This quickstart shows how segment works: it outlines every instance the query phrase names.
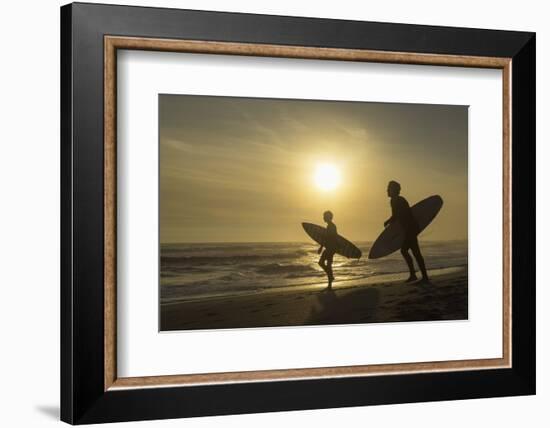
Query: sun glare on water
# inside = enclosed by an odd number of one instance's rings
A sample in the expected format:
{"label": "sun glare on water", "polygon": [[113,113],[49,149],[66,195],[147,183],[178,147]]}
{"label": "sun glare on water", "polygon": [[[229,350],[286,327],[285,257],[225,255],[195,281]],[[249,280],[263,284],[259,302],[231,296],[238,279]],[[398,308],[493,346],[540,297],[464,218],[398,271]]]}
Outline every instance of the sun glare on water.
{"label": "sun glare on water", "polygon": [[341,177],[339,169],[335,166],[331,164],[318,164],[315,170],[314,179],[316,186],[323,190],[332,190],[338,187],[341,181]]}

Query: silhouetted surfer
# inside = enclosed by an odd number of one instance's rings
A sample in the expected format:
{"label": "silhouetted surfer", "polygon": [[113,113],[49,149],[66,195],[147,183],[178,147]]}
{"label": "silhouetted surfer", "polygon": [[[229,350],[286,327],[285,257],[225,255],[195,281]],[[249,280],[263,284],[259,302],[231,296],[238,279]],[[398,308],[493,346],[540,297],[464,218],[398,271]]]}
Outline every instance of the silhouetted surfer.
{"label": "silhouetted surfer", "polygon": [[[324,243],[319,247],[318,252],[321,256],[318,263],[326,273],[328,278],[328,288],[330,289],[334,280],[332,268],[333,258],[336,251],[337,226],[332,222],[333,214],[331,211],[325,211],[323,215],[323,220],[327,223],[325,239]],[[323,252],[323,246],[325,249]]]}
{"label": "silhouetted surfer", "polygon": [[401,187],[399,183],[395,181],[390,181],[387,188],[387,193],[391,200],[392,215],[384,224],[384,228],[396,221],[400,224],[404,231],[405,238],[401,247],[401,253],[405,260],[409,269],[410,275],[406,282],[411,282],[417,280],[413,261],[408,251],[411,250],[416,260],[422,274],[423,281],[428,282],[429,280],[426,270],[423,256],[420,250],[417,237],[419,233],[419,227],[414,217],[408,202],[404,197],[400,196]]}

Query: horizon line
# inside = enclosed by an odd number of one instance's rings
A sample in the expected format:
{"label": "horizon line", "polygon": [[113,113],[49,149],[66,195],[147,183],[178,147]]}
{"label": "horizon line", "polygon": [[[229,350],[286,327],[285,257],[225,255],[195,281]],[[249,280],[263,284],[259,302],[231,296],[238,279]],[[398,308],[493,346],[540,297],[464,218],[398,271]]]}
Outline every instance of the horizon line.
{"label": "horizon line", "polygon": [[[283,244],[287,243],[304,244],[310,243],[318,245],[317,243],[312,240],[308,241],[294,240],[289,240],[285,241],[183,241],[163,242],[159,242],[160,245],[188,244],[276,244]],[[424,242],[438,242],[461,241],[468,241],[468,238],[454,238],[450,239],[428,239],[422,241]],[[375,242],[375,240],[355,240],[352,242]]]}

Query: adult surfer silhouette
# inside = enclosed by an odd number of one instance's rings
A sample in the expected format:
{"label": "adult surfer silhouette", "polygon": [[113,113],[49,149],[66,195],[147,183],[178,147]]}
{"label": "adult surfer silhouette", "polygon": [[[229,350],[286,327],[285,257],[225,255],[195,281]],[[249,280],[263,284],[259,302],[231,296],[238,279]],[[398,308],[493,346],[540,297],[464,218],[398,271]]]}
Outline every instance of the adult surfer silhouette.
{"label": "adult surfer silhouette", "polygon": [[318,262],[319,266],[324,270],[328,278],[328,289],[332,289],[332,282],[334,281],[334,277],[332,269],[333,258],[336,251],[337,228],[333,221],[333,214],[330,210],[323,213],[323,219],[327,224],[324,242],[319,246],[318,252],[321,256]]}
{"label": "adult surfer silhouette", "polygon": [[412,258],[408,251],[411,250],[414,256],[422,274],[422,282],[429,282],[429,278],[426,269],[424,259],[419,246],[417,237],[420,231],[419,227],[412,213],[409,203],[404,197],[400,195],[401,189],[401,185],[395,181],[389,181],[387,189],[387,193],[391,200],[392,216],[384,222],[384,228],[394,222],[398,222],[403,229],[405,237],[401,247],[401,253],[406,262],[409,269],[410,275],[406,282],[412,282],[417,280],[416,274]]}

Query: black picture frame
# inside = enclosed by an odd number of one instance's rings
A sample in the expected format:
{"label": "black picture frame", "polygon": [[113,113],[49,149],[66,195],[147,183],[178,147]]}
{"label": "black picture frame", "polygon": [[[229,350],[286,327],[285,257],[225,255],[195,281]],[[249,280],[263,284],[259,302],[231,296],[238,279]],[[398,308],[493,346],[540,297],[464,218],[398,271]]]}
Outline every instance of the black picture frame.
{"label": "black picture frame", "polygon": [[[61,420],[77,424],[261,412],[522,395],[535,394],[535,106],[535,33],[259,15],[75,3],[61,7]],[[103,147],[104,127],[104,35],[356,49],[434,54],[503,57],[512,59],[512,232],[512,368],[442,372],[207,385],[105,391],[104,384],[104,152]]]}

